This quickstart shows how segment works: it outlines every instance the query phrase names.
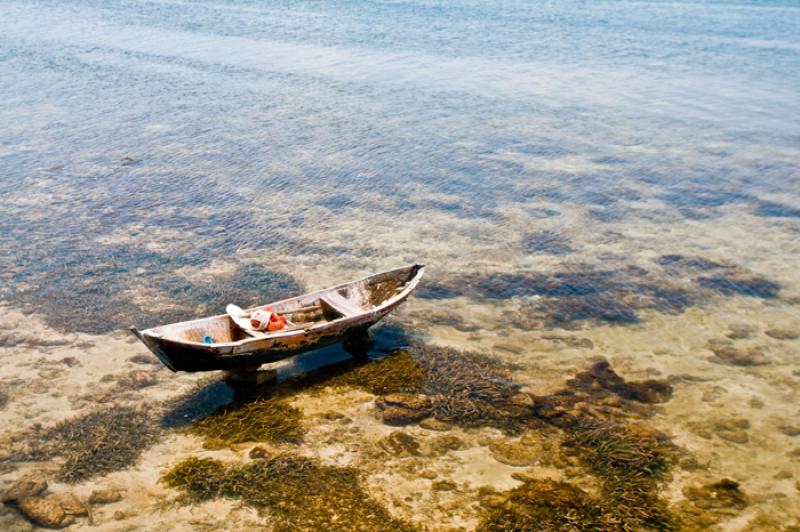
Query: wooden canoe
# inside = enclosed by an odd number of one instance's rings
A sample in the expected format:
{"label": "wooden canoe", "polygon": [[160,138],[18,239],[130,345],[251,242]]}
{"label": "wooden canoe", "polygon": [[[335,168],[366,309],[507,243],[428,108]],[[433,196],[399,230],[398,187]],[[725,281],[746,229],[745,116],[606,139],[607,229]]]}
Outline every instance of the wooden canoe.
{"label": "wooden canoe", "polygon": [[[140,331],[135,326],[130,329],[171,371],[253,370],[262,364],[276,361],[351,338],[366,337],[366,330],[406,300],[419,283],[424,271],[424,265],[414,265],[385,272],[356,281],[268,304],[275,312],[288,320],[286,328],[273,332],[250,331],[240,326],[227,314],[160,326]],[[244,311],[250,312],[262,307],[255,307]]]}

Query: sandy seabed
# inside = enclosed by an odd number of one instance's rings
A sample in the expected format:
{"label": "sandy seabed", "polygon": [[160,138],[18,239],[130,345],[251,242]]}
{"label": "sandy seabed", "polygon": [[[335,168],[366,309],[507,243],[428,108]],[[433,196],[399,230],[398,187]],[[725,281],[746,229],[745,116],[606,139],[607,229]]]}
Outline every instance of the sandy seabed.
{"label": "sandy seabed", "polygon": [[[42,461],[16,461],[17,435],[110,406],[131,406],[167,412],[184,397],[219,379],[220,375],[173,374],[159,364],[133,337],[120,333],[98,335],[61,333],[48,328],[38,316],[5,306],[0,313],[0,389],[6,397],[0,438],[16,443],[2,446],[1,479],[6,488],[29,472],[43,474],[49,481],[49,493],[72,493],[85,503],[96,489],[120,490],[120,501],[90,506],[91,517],[77,517],[70,529],[137,530],[233,530],[271,526],[269,511],[262,515],[235,500],[219,499],[191,505],[172,504],[178,493],[158,481],[165,471],[188,456],[216,458],[233,462],[247,462],[250,450],[258,444],[276,453],[288,452],[317,459],[321,464],[357,467],[369,494],[397,517],[431,530],[474,529],[487,511],[479,502],[487,486],[498,493],[514,488],[526,477],[582,480],[580,471],[507,457],[502,445],[521,441],[494,428],[451,428],[445,433],[458,443],[442,446],[442,432],[413,425],[400,429],[382,423],[375,396],[362,390],[331,389],[322,396],[299,390],[289,403],[300,410],[306,431],[302,444],[245,443],[214,450],[205,448],[201,439],[177,427],[165,429],[130,467],[73,484],[57,481],[63,457]],[[514,379],[533,394],[550,393],[603,356],[625,380],[665,379],[674,389],[671,399],[659,406],[648,424],[669,436],[695,466],[675,469],[661,493],[678,509],[688,488],[731,478],[748,498],[748,507],[719,519],[713,526],[721,530],[789,530],[800,518],[800,413],[797,408],[800,352],[798,303],[790,292],[778,300],[722,296],[674,315],[645,310],[635,325],[593,324],[578,330],[557,329],[524,331],[487,320],[502,314],[509,302],[480,303],[462,298],[448,301],[446,306],[461,317],[454,325],[433,325],[428,317],[442,311],[442,300],[414,298],[391,321],[432,344],[487,354],[515,366]],[[728,364],[710,349],[720,344],[764,355],[767,363],[747,366]],[[11,507],[3,507],[0,524],[7,530],[27,530],[34,527]],[[405,452],[385,442],[400,430],[416,442],[415,452]],[[304,279],[310,289],[334,280],[340,272],[322,273],[318,279]],[[277,363],[282,378],[298,371],[299,361]],[[785,287],[792,272],[775,271]]]}

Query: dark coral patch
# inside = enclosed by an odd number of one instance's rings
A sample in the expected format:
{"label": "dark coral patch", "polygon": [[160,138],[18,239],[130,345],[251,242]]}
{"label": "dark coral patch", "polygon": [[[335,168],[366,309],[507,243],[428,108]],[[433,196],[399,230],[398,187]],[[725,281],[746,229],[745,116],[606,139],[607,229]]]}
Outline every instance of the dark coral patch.
{"label": "dark coral patch", "polygon": [[778,297],[781,286],[777,283],[766,278],[758,275],[735,272],[730,274],[722,274],[698,278],[697,283],[701,286],[723,295],[741,295],[759,298],[770,299]]}
{"label": "dark coral patch", "polygon": [[[613,370],[604,358],[587,370],[576,374],[574,378],[567,380],[565,388],[552,394],[543,396],[533,396],[532,410],[535,416],[559,427],[569,428],[581,419],[592,419],[598,417],[602,419],[625,419],[633,413],[641,417],[648,417],[652,412],[651,404],[668,401],[672,394],[672,386],[667,382],[662,380],[626,381]],[[590,409],[577,411],[575,407],[582,403],[587,403],[593,405]]]}
{"label": "dark coral patch", "polygon": [[534,208],[527,211],[530,218],[537,219],[542,219],[554,217],[560,215],[559,211],[553,209],[541,208]]}
{"label": "dark coral patch", "polygon": [[693,271],[707,271],[719,268],[727,268],[732,267],[717,261],[695,256],[687,256],[676,254],[667,254],[659,257],[657,263],[661,266],[670,270]]}
{"label": "dark coral patch", "polygon": [[551,231],[539,231],[541,232],[532,233],[525,236],[522,241],[522,248],[529,253],[539,254],[562,255],[571,253],[573,249],[568,238],[562,234]]}
{"label": "dark coral patch", "polygon": [[579,373],[576,377],[567,381],[567,386],[573,389],[595,394],[599,388],[612,392],[623,398],[644,403],[662,403],[667,401],[671,398],[673,390],[671,385],[667,381],[650,379],[644,381],[630,382],[626,381],[615,372],[606,359],[596,363],[587,371]]}
{"label": "dark coral patch", "polygon": [[315,201],[315,204],[333,210],[341,210],[353,206],[353,199],[350,195],[340,194],[327,196]]}
{"label": "dark coral patch", "polygon": [[450,284],[433,280],[426,280],[426,282],[420,285],[415,292],[415,296],[427,299],[448,299],[458,297],[465,295],[464,290],[455,285]]}
{"label": "dark coral patch", "polygon": [[614,323],[634,323],[638,321],[637,310],[654,309],[666,312],[680,311],[693,303],[693,293],[685,288],[650,277],[644,269],[597,270],[585,265],[575,265],[571,269],[550,274],[535,272],[468,274],[451,278],[437,283],[427,291],[420,292],[422,297],[444,298],[454,294],[467,295],[477,299],[506,299],[516,297],[540,296],[535,300],[523,303],[519,315],[509,317],[513,323],[524,328],[563,326],[570,326],[582,321],[596,321]]}
{"label": "dark coral patch", "polygon": [[567,381],[565,388],[547,396],[529,395],[531,403],[526,414],[534,420],[552,425],[563,431],[562,453],[580,464],[600,482],[600,497],[591,496],[569,483],[527,479],[523,485],[508,492],[505,500],[482,520],[479,530],[677,530],[680,524],[659,492],[677,458],[676,449],[667,436],[647,427],[641,420],[651,415],[654,410],[648,404],[666,401],[671,395],[671,387],[664,381],[627,382],[614,372],[605,360]]}
{"label": "dark coral patch", "polygon": [[761,276],[748,272],[730,263],[700,257],[671,254],[660,256],[657,262],[669,273],[686,276],[693,276],[699,274],[694,280],[701,287],[723,295],[742,295],[767,299],[777,297],[781,287],[778,283]]}
{"label": "dark coral patch", "polygon": [[526,330],[558,327],[568,329],[575,329],[590,321],[623,324],[633,324],[639,321],[635,309],[623,302],[615,300],[612,296],[603,294],[584,297],[563,297],[556,300],[550,299],[523,303],[516,315],[511,316],[511,322],[518,327]]}
{"label": "dark coral patch", "polygon": [[719,207],[727,204],[744,203],[753,201],[754,197],[748,194],[737,191],[728,191],[716,188],[712,189],[704,188],[682,188],[672,190],[659,196],[659,198],[676,206],[690,209],[695,208]]}
{"label": "dark coral patch", "polygon": [[[219,312],[227,303],[234,302],[244,307],[302,293],[303,286],[289,274],[271,270],[260,265],[243,265],[231,274],[216,277],[211,281],[195,282],[173,273],[176,268],[188,265],[186,261],[175,261],[158,253],[136,251],[129,248],[95,250],[83,259],[64,264],[14,294],[12,300],[27,309],[41,314],[54,329],[101,334],[133,325],[148,326]],[[136,297],[135,291],[142,289],[152,291],[153,295],[143,305]]]}
{"label": "dark coral patch", "polygon": [[763,354],[762,350],[755,348],[742,349],[733,345],[729,340],[710,340],[706,347],[713,352],[715,356],[711,361],[740,366],[755,366],[766,365],[770,363],[769,359]]}
{"label": "dark coral patch", "polygon": [[[411,424],[425,419],[468,427],[497,427],[510,434],[550,425],[564,431],[563,452],[599,479],[602,497],[591,496],[572,484],[530,480],[507,494],[505,501],[481,521],[481,530],[527,530],[533,522],[548,524],[585,523],[587,530],[621,530],[646,529],[673,530],[676,522],[658,493],[675,453],[669,439],[636,421],[652,415],[652,404],[669,400],[672,390],[669,384],[660,380],[626,381],[603,360],[567,381],[565,388],[551,395],[537,396],[524,392],[511,378],[511,367],[485,355],[462,353],[446,348],[418,345],[408,351],[396,351],[381,360],[362,362],[352,361],[289,379],[247,404],[266,408],[280,404],[299,390],[325,395],[327,386],[356,387],[376,394],[386,422],[389,410]],[[187,459],[165,475],[164,481],[184,492],[190,501],[222,496],[237,498],[249,505],[281,518],[286,527],[311,526],[313,520],[333,518],[333,512],[348,511],[346,518],[337,513],[334,521],[353,528],[379,517],[386,524],[382,508],[361,493],[369,512],[353,509],[354,502],[342,490],[361,494],[357,472],[344,468],[327,468],[307,459],[291,456],[271,456],[267,450],[253,454],[254,462],[241,466],[227,465],[211,460]],[[229,431],[249,425],[248,416],[225,420],[224,415],[212,424]],[[299,494],[311,480],[316,487]],[[235,441],[270,437],[261,434]],[[407,523],[393,522],[392,527],[407,527]]]}
{"label": "dark coral patch", "polygon": [[800,209],[777,203],[771,202],[760,202],[754,211],[757,216],[766,217],[790,217],[795,218],[800,217]]}
{"label": "dark coral patch", "polygon": [[634,382],[626,382],[610,368],[607,362],[601,361],[588,370],[567,381],[565,388],[547,396],[532,396],[534,416],[565,431],[563,445],[565,454],[575,457],[600,481],[604,524],[600,529],[617,530],[637,530],[642,529],[673,530],[678,528],[677,520],[658,493],[677,457],[675,449],[667,436],[647,427],[639,420],[651,416],[653,411],[649,404],[668,400],[672,390],[667,382],[653,380]]}
{"label": "dark coral patch", "polygon": [[616,269],[598,269],[585,264],[574,264],[553,273],[526,271],[458,274],[429,281],[417,294],[424,298],[439,299],[464,296],[479,300],[521,298],[518,311],[505,314],[507,321],[524,330],[557,327],[575,329],[592,322],[601,323],[631,324],[640,321],[640,311],[651,310],[673,314],[704,302],[712,295],[743,295],[762,298],[773,298],[779,296],[780,284],[729,263],[701,257],[667,254],[657,258],[660,268],[651,272],[637,265],[630,265]]}
{"label": "dark coral patch", "polygon": [[596,207],[588,209],[588,214],[591,218],[604,223],[610,223],[622,221],[626,219],[630,213],[628,210],[621,209],[615,206],[610,206],[608,207]]}

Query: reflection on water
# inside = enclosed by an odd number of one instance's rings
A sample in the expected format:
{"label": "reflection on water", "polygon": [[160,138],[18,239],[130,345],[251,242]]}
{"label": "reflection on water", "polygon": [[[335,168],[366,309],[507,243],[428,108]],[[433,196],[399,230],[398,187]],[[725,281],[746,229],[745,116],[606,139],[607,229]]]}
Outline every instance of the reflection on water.
{"label": "reflection on water", "polygon": [[[0,4],[0,353],[0,410],[14,453],[0,452],[1,479],[7,484],[25,474],[54,471],[45,498],[75,493],[104,527],[189,527],[199,517],[222,527],[261,526],[277,514],[298,525],[343,517],[313,496],[297,496],[319,512],[303,520],[277,500],[235,485],[240,479],[292,474],[284,499],[312,473],[371,501],[341,523],[421,525],[420,514],[439,526],[494,530],[532,522],[563,526],[564,507],[574,509],[583,529],[629,527],[775,530],[799,524],[797,390],[800,369],[799,276],[794,266],[800,253],[800,93],[800,10],[792,1],[622,2],[330,2],[14,0]],[[336,346],[279,365],[282,408],[303,429],[302,443],[268,440],[206,447],[193,428],[223,406],[249,403],[213,376],[169,374],[120,330],[220,312],[228,302],[248,306],[416,261],[429,266],[419,293],[378,330],[370,364],[355,364]],[[357,379],[393,368],[394,350],[414,345],[402,371],[424,370],[441,388],[396,389],[397,398],[364,383],[324,387],[323,375]],[[179,465],[216,468],[219,484],[188,483]],[[92,490],[131,487],[149,495],[88,503]],[[99,442],[120,452],[100,453],[103,475],[88,478],[83,460]],[[642,383],[661,383],[658,405],[624,395]],[[60,522],[88,528],[87,516],[59,498]],[[180,492],[192,503],[155,514],[156,503]],[[30,525],[4,506],[0,527]],[[528,424],[506,433],[509,407]],[[135,426],[138,440],[99,428]],[[503,369],[491,369],[460,353],[478,353]],[[30,446],[50,436],[52,441],[37,455]],[[247,507],[209,496],[224,492]],[[409,416],[408,425],[391,424],[392,415]],[[617,381],[596,364],[606,358]],[[500,388],[496,401],[477,397]],[[454,390],[455,374],[470,384]],[[68,446],[62,435],[81,432]]]}

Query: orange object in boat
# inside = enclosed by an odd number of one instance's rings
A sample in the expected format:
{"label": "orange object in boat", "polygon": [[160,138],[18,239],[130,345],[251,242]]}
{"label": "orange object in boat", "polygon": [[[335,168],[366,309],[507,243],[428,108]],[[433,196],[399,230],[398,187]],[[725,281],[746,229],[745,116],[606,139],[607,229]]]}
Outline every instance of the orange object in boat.
{"label": "orange object in boat", "polygon": [[270,317],[270,321],[267,326],[267,330],[271,332],[280,330],[284,328],[287,321],[285,317],[277,314],[273,312]]}

